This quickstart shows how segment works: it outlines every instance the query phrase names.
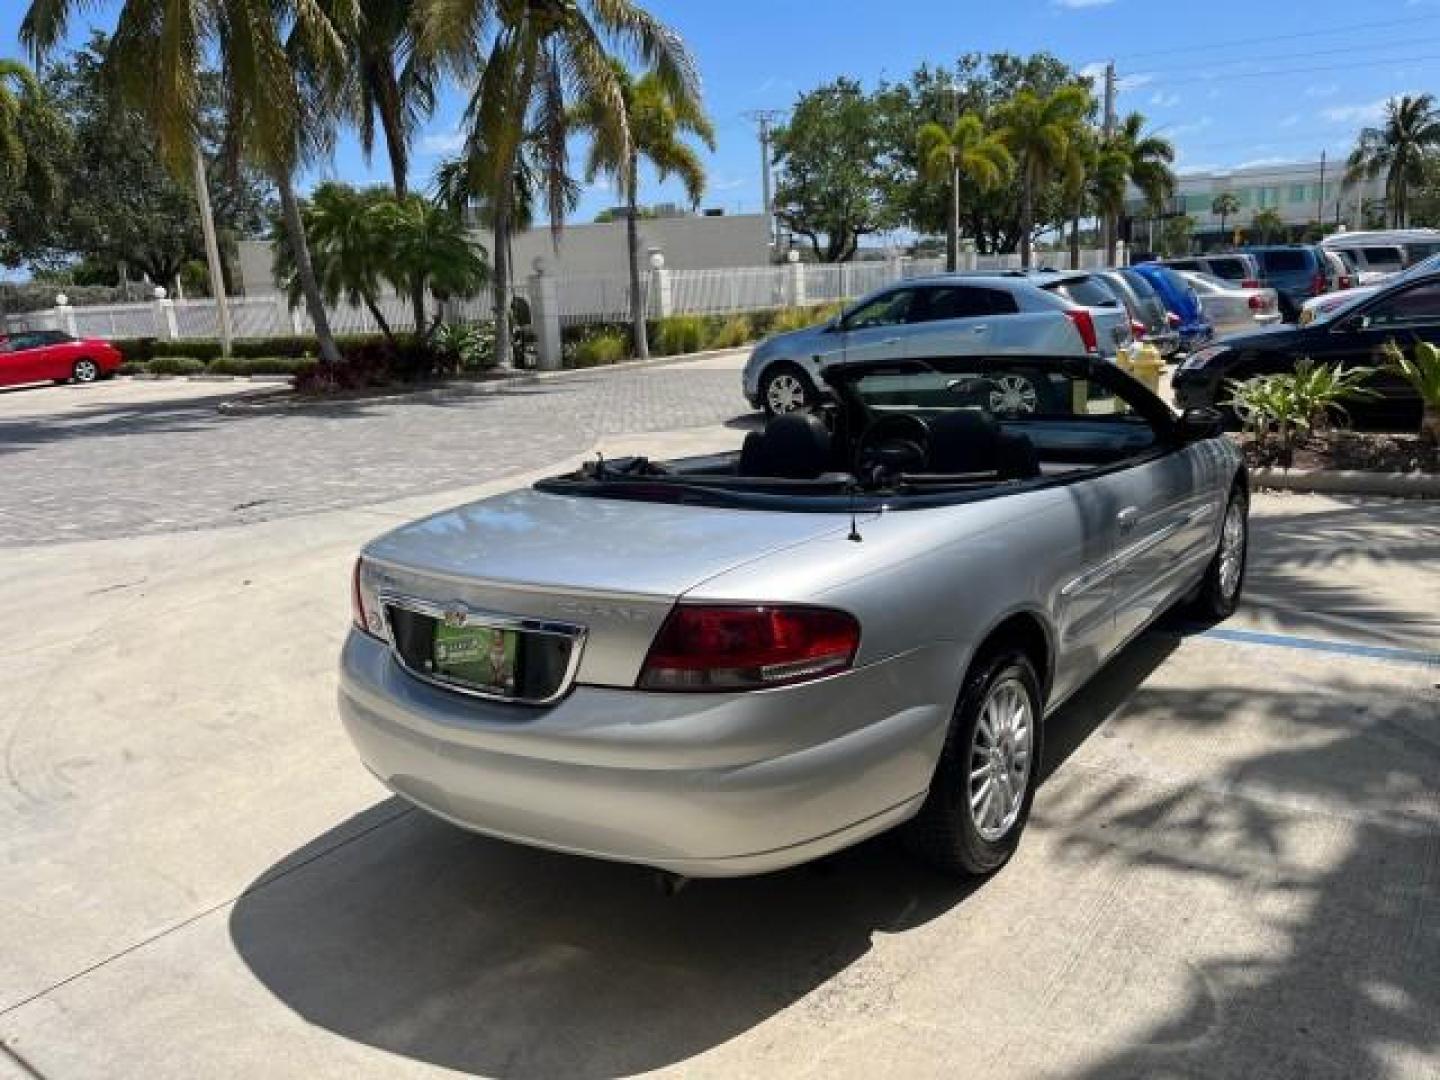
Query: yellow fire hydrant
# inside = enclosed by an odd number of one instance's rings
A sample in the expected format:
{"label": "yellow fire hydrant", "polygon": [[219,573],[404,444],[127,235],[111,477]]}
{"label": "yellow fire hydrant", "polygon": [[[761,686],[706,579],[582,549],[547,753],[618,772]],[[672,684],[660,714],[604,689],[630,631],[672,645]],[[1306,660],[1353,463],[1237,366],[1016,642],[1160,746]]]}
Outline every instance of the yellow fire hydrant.
{"label": "yellow fire hydrant", "polygon": [[1149,343],[1138,343],[1133,345],[1120,347],[1117,351],[1117,365],[1158,394],[1160,387],[1160,377],[1164,370],[1164,362],[1157,348]]}

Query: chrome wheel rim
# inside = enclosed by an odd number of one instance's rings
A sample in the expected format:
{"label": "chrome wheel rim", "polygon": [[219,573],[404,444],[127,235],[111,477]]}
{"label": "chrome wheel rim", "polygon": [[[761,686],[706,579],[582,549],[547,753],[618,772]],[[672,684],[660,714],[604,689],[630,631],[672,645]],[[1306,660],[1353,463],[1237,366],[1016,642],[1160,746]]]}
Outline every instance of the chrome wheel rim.
{"label": "chrome wheel rim", "polygon": [[1228,507],[1222,529],[1219,566],[1219,582],[1222,593],[1227,600],[1233,597],[1238,590],[1243,569],[1246,540],[1244,518],[1239,500],[1232,500]]}
{"label": "chrome wheel rim", "polygon": [[981,706],[973,737],[969,761],[967,796],[972,820],[981,838],[989,842],[999,841],[1013,828],[1020,815],[1030,776],[1034,727],[1034,711],[1029,694],[1019,679],[1007,678],[996,683],[990,690]]}
{"label": "chrome wheel rim", "polygon": [[788,373],[780,373],[770,379],[767,389],[767,402],[772,412],[777,414],[795,411],[803,407],[805,400],[805,389],[798,377]]}
{"label": "chrome wheel rim", "polygon": [[995,388],[989,395],[989,406],[992,413],[1012,414],[1019,413],[1032,413],[1036,411],[1038,401],[1035,386],[1030,380],[1022,376],[1006,375],[994,380]]}
{"label": "chrome wheel rim", "polygon": [[94,381],[98,373],[98,371],[94,363],[88,360],[77,361],[74,370],[74,376],[77,381],[82,383]]}

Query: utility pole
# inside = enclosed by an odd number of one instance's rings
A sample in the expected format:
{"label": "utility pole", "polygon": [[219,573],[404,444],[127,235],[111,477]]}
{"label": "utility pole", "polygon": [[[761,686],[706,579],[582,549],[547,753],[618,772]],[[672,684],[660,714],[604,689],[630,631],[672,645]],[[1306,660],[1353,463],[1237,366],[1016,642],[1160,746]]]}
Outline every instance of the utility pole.
{"label": "utility pole", "polygon": [[[1102,145],[1108,145],[1113,137],[1116,123],[1116,77],[1115,64],[1112,59],[1106,65],[1104,80],[1104,105],[1102,133],[1103,137]],[[1102,240],[1106,255],[1107,262],[1113,262],[1116,248],[1118,220],[1107,212],[1103,217],[1103,235]]]}
{"label": "utility pole", "polygon": [[745,112],[744,117],[757,123],[759,129],[758,134],[762,155],[762,197],[767,229],[768,242],[772,252],[778,254],[778,235],[772,206],[771,151],[772,132],[770,126],[784,114],[781,110],[767,110],[757,109]]}
{"label": "utility pole", "polygon": [[225,283],[209,194],[204,155],[197,141],[193,150],[196,194],[206,252],[212,295],[216,300],[222,351],[222,355],[227,358],[231,356],[233,335]]}
{"label": "utility pole", "polygon": [[1321,225],[1323,231],[1325,196],[1325,181],[1327,157],[1326,151],[1322,149],[1319,176],[1319,192],[1317,200],[1317,220]]}

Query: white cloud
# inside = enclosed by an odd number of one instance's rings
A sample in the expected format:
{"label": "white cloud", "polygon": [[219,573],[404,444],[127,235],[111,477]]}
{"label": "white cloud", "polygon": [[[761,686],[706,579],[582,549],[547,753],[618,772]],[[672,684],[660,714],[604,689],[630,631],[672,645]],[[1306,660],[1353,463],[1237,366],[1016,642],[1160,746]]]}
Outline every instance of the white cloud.
{"label": "white cloud", "polygon": [[1321,117],[1328,122],[1367,125],[1377,124],[1383,119],[1386,105],[1395,98],[1404,95],[1396,94],[1376,101],[1327,108],[1321,111]]}
{"label": "white cloud", "polygon": [[1107,66],[1104,62],[1095,61],[1087,64],[1080,68],[1078,73],[1082,76],[1096,81],[1103,80]]}
{"label": "white cloud", "polygon": [[1168,94],[1163,90],[1158,90],[1149,98],[1149,104],[1156,107],[1165,108],[1173,107],[1179,104],[1182,100],[1179,94],[1173,92]]}
{"label": "white cloud", "polygon": [[1154,81],[1154,75],[1147,73],[1138,73],[1136,74],[1120,76],[1116,80],[1117,91],[1124,92],[1139,89]]}
{"label": "white cloud", "polygon": [[433,155],[454,153],[464,146],[466,139],[465,133],[458,125],[447,130],[428,133],[421,138],[420,147],[422,153]]}

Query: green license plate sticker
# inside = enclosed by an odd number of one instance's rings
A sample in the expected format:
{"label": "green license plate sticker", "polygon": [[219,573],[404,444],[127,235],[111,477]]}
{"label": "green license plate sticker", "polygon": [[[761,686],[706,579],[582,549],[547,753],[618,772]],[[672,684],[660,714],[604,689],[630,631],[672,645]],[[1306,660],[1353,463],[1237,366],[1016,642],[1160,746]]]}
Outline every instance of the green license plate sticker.
{"label": "green license plate sticker", "polygon": [[513,694],[515,690],[515,667],[516,635],[514,631],[487,627],[454,627],[437,622],[432,652],[435,673],[443,678],[502,694]]}

